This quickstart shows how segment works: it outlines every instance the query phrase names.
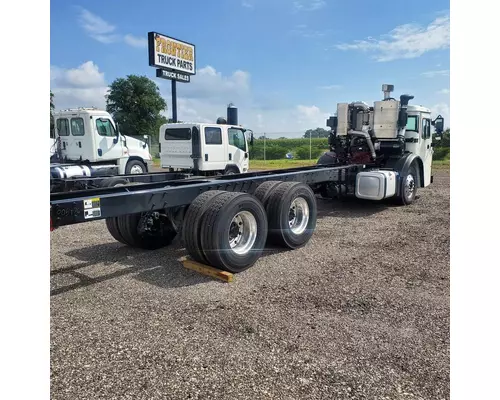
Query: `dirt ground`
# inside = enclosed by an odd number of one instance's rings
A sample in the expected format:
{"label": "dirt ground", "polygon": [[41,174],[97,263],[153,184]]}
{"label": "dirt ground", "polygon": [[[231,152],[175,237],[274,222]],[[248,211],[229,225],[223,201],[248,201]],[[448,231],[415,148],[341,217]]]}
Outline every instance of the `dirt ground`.
{"label": "dirt ground", "polygon": [[113,240],[102,221],[60,228],[52,232],[51,253],[51,389],[52,399],[371,399],[449,399],[449,171],[436,170],[434,183],[428,188],[419,190],[417,202],[407,207],[397,207],[387,204],[360,202],[346,203],[317,199],[320,212],[316,233],[306,247],[293,251],[269,249],[256,265],[235,277],[235,282],[228,284],[208,278],[183,268],[179,259],[186,254],[179,240],[171,247],[155,251],[133,250]]}

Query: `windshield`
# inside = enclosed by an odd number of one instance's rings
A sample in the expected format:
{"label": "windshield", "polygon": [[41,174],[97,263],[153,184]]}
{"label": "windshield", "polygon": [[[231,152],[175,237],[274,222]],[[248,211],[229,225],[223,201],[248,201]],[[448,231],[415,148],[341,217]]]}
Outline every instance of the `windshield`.
{"label": "windshield", "polygon": [[408,116],[408,118],[406,126],[406,131],[411,131],[418,132],[418,116]]}

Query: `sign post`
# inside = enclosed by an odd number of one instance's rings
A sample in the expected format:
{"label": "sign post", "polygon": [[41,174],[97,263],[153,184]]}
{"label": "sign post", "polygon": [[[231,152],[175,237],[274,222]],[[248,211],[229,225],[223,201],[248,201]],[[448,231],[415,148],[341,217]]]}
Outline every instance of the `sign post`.
{"label": "sign post", "polygon": [[174,123],[177,122],[177,81],[186,83],[190,83],[190,76],[196,74],[195,45],[154,32],[148,32],[148,39],[149,66],[156,67],[156,76],[160,78],[171,80],[172,96],[172,118]]}

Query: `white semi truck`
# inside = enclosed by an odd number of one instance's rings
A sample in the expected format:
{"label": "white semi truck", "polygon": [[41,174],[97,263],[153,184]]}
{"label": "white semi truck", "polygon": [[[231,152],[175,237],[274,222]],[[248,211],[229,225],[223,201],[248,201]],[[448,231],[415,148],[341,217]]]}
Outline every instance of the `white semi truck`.
{"label": "white semi truck", "polygon": [[143,174],[149,172],[153,161],[146,138],[142,140],[121,134],[116,123],[108,112],[94,108],[79,108],[59,111],[54,113],[55,134],[54,147],[51,151],[51,175],[55,172],[65,177],[84,176],[94,175],[98,171],[105,171],[109,174]]}

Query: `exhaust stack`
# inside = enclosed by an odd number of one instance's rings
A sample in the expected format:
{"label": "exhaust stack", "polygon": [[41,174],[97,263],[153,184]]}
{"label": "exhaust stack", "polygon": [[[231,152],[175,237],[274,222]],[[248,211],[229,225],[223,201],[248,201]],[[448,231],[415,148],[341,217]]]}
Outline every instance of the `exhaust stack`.
{"label": "exhaust stack", "polygon": [[384,94],[384,100],[387,100],[391,98],[391,92],[395,91],[394,90],[394,85],[387,84],[383,84],[382,86],[382,90]]}

